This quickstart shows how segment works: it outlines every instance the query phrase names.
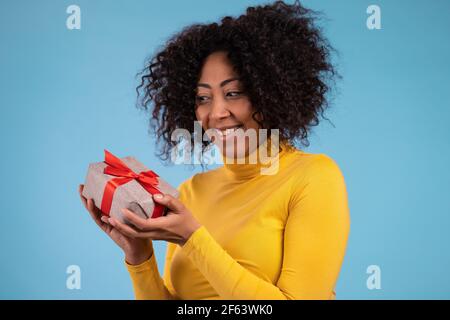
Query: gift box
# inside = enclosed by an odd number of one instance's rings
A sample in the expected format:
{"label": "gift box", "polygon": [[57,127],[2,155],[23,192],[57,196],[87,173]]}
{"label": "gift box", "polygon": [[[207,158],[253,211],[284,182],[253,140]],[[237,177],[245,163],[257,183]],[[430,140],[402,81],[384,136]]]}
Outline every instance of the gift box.
{"label": "gift box", "polygon": [[155,173],[133,157],[130,156],[122,158],[116,157],[105,149],[105,159],[103,162],[91,163],[88,169],[82,194],[87,198],[92,198],[97,208],[101,210],[102,214],[113,217],[122,222],[127,223],[124,219],[122,209],[127,208],[139,216],[146,219],[151,218],[157,218],[166,214],[167,209],[164,206],[153,201],[152,194],[162,193],[171,195],[178,198],[179,192]]}

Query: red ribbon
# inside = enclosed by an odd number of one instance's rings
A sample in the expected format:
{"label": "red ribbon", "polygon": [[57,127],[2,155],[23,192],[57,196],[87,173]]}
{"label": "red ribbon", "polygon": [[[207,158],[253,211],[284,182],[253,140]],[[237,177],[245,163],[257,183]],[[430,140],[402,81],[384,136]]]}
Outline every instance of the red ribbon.
{"label": "red ribbon", "polygon": [[[105,215],[109,216],[113,198],[115,191],[119,186],[127,183],[133,180],[135,180],[148,192],[153,195],[161,192],[157,187],[159,182],[157,174],[151,170],[142,172],[138,174],[134,172],[121,160],[105,149],[105,158],[104,162],[108,165],[104,169],[104,174],[112,175],[118,177],[109,180],[105,186],[102,199],[101,210]],[[151,218],[156,218],[162,216],[164,211],[164,206],[155,202],[154,210]]]}

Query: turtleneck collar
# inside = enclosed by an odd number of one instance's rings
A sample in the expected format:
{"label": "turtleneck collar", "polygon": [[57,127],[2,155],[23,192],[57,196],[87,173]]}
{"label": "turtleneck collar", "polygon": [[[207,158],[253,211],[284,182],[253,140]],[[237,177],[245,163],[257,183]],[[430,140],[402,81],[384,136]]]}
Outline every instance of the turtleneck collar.
{"label": "turtleneck collar", "polygon": [[[261,170],[268,170],[271,166],[274,168],[280,166],[275,162],[280,160],[292,147],[291,144],[279,142],[279,150],[278,154],[270,155],[271,140],[269,136],[254,150],[245,156],[245,160],[244,162],[241,157],[240,161],[244,163],[238,163],[237,159],[230,158],[222,155],[222,159],[224,164],[223,168],[225,169],[226,173],[235,178],[247,180],[259,175],[263,174]],[[259,149],[266,148],[267,152],[263,154],[264,158],[260,159]],[[249,163],[251,158],[254,163]],[[256,158],[256,164],[254,160]]]}

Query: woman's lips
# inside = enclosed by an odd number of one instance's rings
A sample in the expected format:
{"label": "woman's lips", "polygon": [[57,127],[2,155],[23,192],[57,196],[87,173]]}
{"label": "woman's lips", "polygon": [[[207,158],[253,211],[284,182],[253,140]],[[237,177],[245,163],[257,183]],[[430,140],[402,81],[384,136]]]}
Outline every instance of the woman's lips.
{"label": "woman's lips", "polygon": [[226,140],[232,137],[236,136],[236,134],[234,133],[238,132],[239,129],[243,129],[243,127],[242,125],[238,125],[238,126],[231,128],[230,128],[223,130],[215,129],[215,131],[217,134],[218,138],[222,140]]}

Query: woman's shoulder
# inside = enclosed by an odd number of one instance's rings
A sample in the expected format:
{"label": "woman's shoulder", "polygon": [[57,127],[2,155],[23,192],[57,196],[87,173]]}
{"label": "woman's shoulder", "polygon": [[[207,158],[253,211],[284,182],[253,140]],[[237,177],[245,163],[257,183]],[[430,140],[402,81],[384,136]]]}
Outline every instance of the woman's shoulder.
{"label": "woman's shoulder", "polygon": [[313,153],[307,152],[299,149],[295,149],[290,152],[290,158],[288,162],[288,166],[296,175],[300,175],[304,177],[326,177],[330,178],[334,177],[341,178],[343,174],[339,164],[333,157],[325,153]]}
{"label": "woman's shoulder", "polygon": [[292,171],[289,182],[291,187],[291,204],[299,203],[307,195],[309,199],[313,199],[319,202],[328,202],[341,201],[340,203],[345,204],[347,200],[347,191],[345,179],[342,171],[336,160],[330,155],[323,153],[309,153],[301,151],[293,154]]}
{"label": "woman's shoulder", "polygon": [[[300,149],[292,148],[288,152],[283,167],[289,172],[289,176],[295,180],[308,180],[312,178],[324,178],[331,179],[335,178],[342,179],[343,175],[339,165],[335,159],[326,153],[314,153],[306,152]],[[178,187],[179,191],[183,188],[190,190],[205,184],[209,186],[211,181],[217,181],[217,179],[223,179],[223,167],[219,167],[214,169],[197,173],[184,180]]]}

